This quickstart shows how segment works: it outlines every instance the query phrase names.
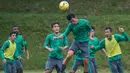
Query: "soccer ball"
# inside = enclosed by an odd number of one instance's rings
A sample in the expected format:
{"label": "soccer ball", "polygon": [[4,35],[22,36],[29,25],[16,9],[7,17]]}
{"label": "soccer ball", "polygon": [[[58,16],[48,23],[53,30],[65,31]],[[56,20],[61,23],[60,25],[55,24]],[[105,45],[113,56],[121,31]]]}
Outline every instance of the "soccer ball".
{"label": "soccer ball", "polygon": [[61,1],[59,5],[59,7],[61,10],[65,10],[64,11],[69,9],[69,3],[66,1]]}

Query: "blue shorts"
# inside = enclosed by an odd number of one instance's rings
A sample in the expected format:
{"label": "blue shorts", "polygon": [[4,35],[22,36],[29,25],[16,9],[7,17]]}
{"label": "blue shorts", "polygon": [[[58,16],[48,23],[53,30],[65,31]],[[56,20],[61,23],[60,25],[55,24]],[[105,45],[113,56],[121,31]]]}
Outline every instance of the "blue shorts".
{"label": "blue shorts", "polygon": [[23,66],[22,59],[18,60],[15,60],[16,69],[19,69],[23,70]]}
{"label": "blue shorts", "polygon": [[52,71],[55,67],[57,71],[57,73],[60,73],[62,66],[63,59],[58,59],[48,58],[47,62],[46,63],[45,70],[51,70]]}
{"label": "blue shorts", "polygon": [[76,54],[78,50],[79,51],[80,49],[81,53],[81,57],[83,58],[87,58],[86,57],[88,58],[89,56],[89,51],[88,42],[79,42],[73,41],[73,42],[70,47],[69,50],[73,50]]}
{"label": "blue shorts", "polygon": [[89,58],[89,72],[92,73],[98,73],[97,67],[96,60],[95,58]]}
{"label": "blue shorts", "polygon": [[84,67],[84,61],[82,60],[75,60],[74,64],[72,68],[75,72],[78,68],[80,66]]}
{"label": "blue shorts", "polygon": [[5,73],[16,73],[16,67],[14,63],[10,63],[6,62],[8,63],[4,64],[4,69]]}
{"label": "blue shorts", "polygon": [[125,73],[123,71],[122,62],[121,64],[121,59],[117,60],[111,61],[108,61],[110,69],[111,69],[112,73]]}

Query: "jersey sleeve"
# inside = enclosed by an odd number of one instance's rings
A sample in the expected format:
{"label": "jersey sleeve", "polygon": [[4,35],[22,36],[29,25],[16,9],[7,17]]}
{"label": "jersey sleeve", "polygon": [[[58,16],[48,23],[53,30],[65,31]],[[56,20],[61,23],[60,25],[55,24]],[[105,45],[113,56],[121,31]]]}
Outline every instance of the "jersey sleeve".
{"label": "jersey sleeve", "polygon": [[97,51],[101,49],[105,48],[105,39],[103,39],[103,41],[102,39],[98,45],[94,47],[94,50]]}
{"label": "jersey sleeve", "polygon": [[129,36],[124,32],[122,32],[122,35],[118,34],[115,34],[114,36],[117,41],[118,42],[125,41],[129,41]]}
{"label": "jersey sleeve", "polygon": [[69,24],[66,29],[64,33],[63,34],[64,38],[65,37],[71,32],[71,24]]}
{"label": "jersey sleeve", "polygon": [[99,40],[97,37],[96,41],[96,45],[98,45],[100,41]]}
{"label": "jersey sleeve", "polygon": [[49,44],[50,39],[49,35],[48,35],[45,40],[44,45],[43,47],[45,48],[50,45]]}
{"label": "jersey sleeve", "polygon": [[66,36],[64,39],[64,46],[68,46],[68,38]]}
{"label": "jersey sleeve", "polygon": [[92,30],[92,29],[88,20],[85,20],[85,24],[88,26],[86,26],[88,31],[91,32]]}
{"label": "jersey sleeve", "polygon": [[4,51],[8,48],[10,44],[9,41],[6,41],[1,48],[0,51],[2,59],[3,61],[5,59],[4,55]]}

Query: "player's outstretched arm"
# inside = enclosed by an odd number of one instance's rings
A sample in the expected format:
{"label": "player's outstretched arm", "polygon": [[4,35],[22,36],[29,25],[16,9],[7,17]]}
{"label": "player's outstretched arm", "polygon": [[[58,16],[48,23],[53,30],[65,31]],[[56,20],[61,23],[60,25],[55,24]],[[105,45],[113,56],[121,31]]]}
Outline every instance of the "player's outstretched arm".
{"label": "player's outstretched arm", "polygon": [[67,36],[68,36],[68,35],[71,31],[71,25],[69,24],[64,33],[57,37],[54,37],[55,41],[57,39],[61,39]]}
{"label": "player's outstretched arm", "polygon": [[101,49],[105,48],[105,40],[104,39],[96,46],[91,46],[90,48],[95,51],[101,50]]}
{"label": "player's outstretched arm", "polygon": [[126,32],[125,32],[123,28],[119,28],[119,32],[123,35],[115,34],[117,35],[114,35],[116,39],[118,42],[125,41],[129,41],[129,37]]}
{"label": "player's outstretched arm", "polygon": [[29,60],[29,58],[30,58],[28,49],[26,49],[26,59]]}
{"label": "player's outstretched arm", "polygon": [[103,48],[102,50],[105,54],[108,59],[108,55],[105,49]]}

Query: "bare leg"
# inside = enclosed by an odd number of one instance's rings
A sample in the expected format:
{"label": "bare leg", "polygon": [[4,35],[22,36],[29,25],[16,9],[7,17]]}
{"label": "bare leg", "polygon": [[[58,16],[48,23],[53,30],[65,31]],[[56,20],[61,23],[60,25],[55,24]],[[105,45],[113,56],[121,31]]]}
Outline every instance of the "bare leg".
{"label": "bare leg", "polygon": [[88,71],[88,58],[85,58],[84,61],[84,73],[87,73]]}
{"label": "bare leg", "polygon": [[69,50],[67,55],[62,64],[62,68],[61,73],[63,73],[66,67],[66,66],[74,55],[74,51],[70,50]]}

